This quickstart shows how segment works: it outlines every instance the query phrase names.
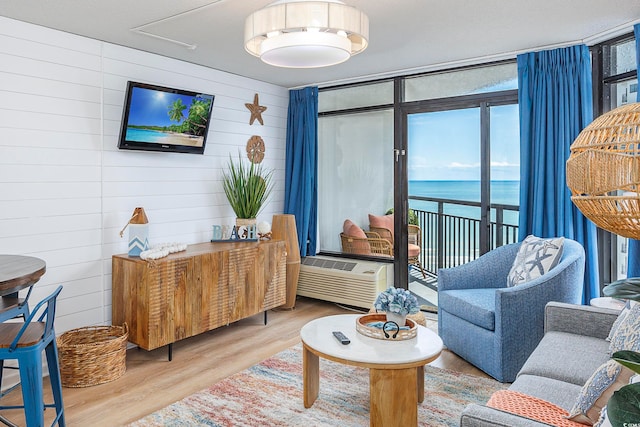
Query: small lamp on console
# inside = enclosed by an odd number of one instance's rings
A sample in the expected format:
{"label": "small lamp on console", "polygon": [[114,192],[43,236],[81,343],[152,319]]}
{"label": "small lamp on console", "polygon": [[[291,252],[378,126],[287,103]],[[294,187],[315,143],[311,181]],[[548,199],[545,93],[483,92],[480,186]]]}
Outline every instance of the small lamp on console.
{"label": "small lamp on console", "polygon": [[120,232],[120,237],[123,237],[124,230],[129,226],[129,232],[128,255],[131,256],[140,256],[141,253],[149,249],[148,235],[149,233],[148,219],[143,207],[136,207],[131,217],[125,226]]}

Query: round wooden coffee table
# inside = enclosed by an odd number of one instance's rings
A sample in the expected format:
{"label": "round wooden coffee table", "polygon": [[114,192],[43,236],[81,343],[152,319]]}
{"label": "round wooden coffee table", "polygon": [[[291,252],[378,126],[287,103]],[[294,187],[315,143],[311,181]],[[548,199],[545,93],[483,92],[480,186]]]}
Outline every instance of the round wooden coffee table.
{"label": "round wooden coffee table", "polygon": [[[389,341],[367,337],[356,331],[356,319],[361,315],[336,315],[316,319],[306,324],[301,330],[301,337],[303,345],[303,382],[304,406],[309,409],[318,397],[319,389],[319,357],[345,364],[368,368],[370,377],[370,426],[417,426],[417,405],[424,400],[424,365],[438,358],[443,348],[443,342],[433,331],[418,325],[418,334],[416,338],[403,341]],[[343,346],[333,335],[332,331],[340,331],[350,339],[351,343]]]}

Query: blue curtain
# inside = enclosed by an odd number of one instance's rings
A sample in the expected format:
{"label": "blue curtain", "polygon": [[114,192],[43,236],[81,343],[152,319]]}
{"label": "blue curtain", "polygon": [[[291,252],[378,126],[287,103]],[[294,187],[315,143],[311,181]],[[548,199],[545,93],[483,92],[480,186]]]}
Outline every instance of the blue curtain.
{"label": "blue curtain", "polygon": [[519,91],[521,158],[519,237],[522,241],[529,233],[541,237],[563,236],[580,242],[585,248],[586,262],[583,304],[588,304],[591,298],[599,297],[598,274],[597,237],[595,225],[584,217],[571,201],[571,195],[566,183],[565,165],[570,153],[570,146],[582,129],[593,120],[591,61],[588,48],[584,45],[565,48],[523,54],[517,56]]}
{"label": "blue curtain", "polygon": [[285,191],[285,200],[284,213],[295,215],[300,253],[302,257],[316,254],[317,222],[317,155],[318,139],[317,135],[318,111],[318,87],[308,87],[298,90],[291,90],[289,101],[286,140]]}
{"label": "blue curtain", "polygon": [[[640,277],[640,241],[632,239],[629,239],[628,252],[628,264],[627,277]],[[640,24],[636,24],[634,27],[636,50],[637,74],[639,83],[640,81]],[[640,102],[640,91],[637,91],[637,101]]]}

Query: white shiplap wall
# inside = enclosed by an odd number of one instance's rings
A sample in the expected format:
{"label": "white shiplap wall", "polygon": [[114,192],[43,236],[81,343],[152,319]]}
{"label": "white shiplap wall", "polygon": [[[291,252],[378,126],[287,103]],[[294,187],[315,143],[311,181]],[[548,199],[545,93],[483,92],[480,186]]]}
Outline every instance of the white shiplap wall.
{"label": "white shiplap wall", "polygon": [[[271,221],[271,215],[283,211],[285,140],[288,92],[285,88],[172,59],[0,17],[0,253],[34,255],[47,261],[47,271],[34,290],[32,304],[52,292],[59,283],[64,286],[58,305],[56,328],[58,334],[75,327],[111,323],[111,255],[127,251],[127,232],[123,240],[117,235],[137,206],[143,206],[150,222],[150,243],[173,242],[196,243],[210,240],[212,224],[233,224],[234,216],[222,191],[220,176],[230,154],[236,156],[253,134],[262,136],[266,144],[265,166],[274,169],[276,186],[269,203],[258,219]],[[214,94],[215,98],[205,155],[124,151],[116,149],[127,80],[138,81]],[[260,104],[269,107],[263,115],[265,125],[248,125],[250,114],[244,103],[252,103],[255,92],[260,95]]]}

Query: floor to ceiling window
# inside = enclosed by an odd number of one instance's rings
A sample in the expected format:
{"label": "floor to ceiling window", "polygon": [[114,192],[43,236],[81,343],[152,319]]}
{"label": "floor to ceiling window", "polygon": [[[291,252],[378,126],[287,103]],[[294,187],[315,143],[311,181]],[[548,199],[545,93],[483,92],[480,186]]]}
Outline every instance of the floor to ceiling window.
{"label": "floor to ceiling window", "polygon": [[[434,275],[439,266],[455,265],[467,261],[492,248],[515,241],[517,233],[519,195],[519,144],[516,67],[514,60],[498,63],[320,89],[319,152],[319,249],[325,253],[344,253],[340,237],[344,220],[349,218],[364,231],[369,231],[368,213],[383,215],[391,206],[412,208],[409,220],[418,222],[422,235],[421,264]],[[636,100],[638,88],[634,38],[632,33],[592,46],[594,94],[594,116]],[[599,230],[601,286],[626,276],[627,258],[627,239]],[[386,256],[387,262],[393,260],[396,286],[408,287],[408,283],[421,277],[414,268],[407,270],[407,250],[396,244],[395,258]],[[395,230],[395,243],[399,242],[406,230]],[[371,254],[355,253],[346,256],[371,258]]]}
{"label": "floor to ceiling window", "polygon": [[475,258],[493,247],[514,241],[516,234],[504,226],[517,227],[517,201],[519,175],[517,101],[517,76],[515,63],[511,61],[448,72],[398,78],[374,83],[321,89],[319,100],[319,244],[320,252],[362,257],[381,256],[367,251],[345,247],[340,235],[345,220],[350,219],[364,231],[369,231],[369,214],[384,215],[389,209],[406,203],[412,212],[406,222],[416,222],[421,232],[420,262],[430,276],[425,278],[416,266],[407,267],[408,253],[399,242],[405,230],[394,230],[395,258],[383,258],[395,262],[395,282],[408,287],[408,282],[417,281],[426,284],[433,281],[439,265],[456,265]]}
{"label": "floor to ceiling window", "polygon": [[[383,215],[393,204],[393,109],[388,105],[393,103],[393,81],[375,83],[322,92],[319,98],[319,181],[318,185],[319,247],[321,252],[343,252],[341,234],[345,220],[350,220],[364,231],[369,229],[368,213]],[[371,245],[355,243],[350,255],[365,256],[382,255],[365,250]],[[386,258],[391,259],[390,253]]]}
{"label": "floor to ceiling window", "polygon": [[[638,82],[636,68],[636,61],[635,40],[633,34],[628,34],[592,47],[592,52],[594,75],[594,118],[615,108],[629,103],[633,103],[637,101]],[[598,241],[602,242],[599,248],[600,268],[600,282],[602,287],[613,281],[627,278],[627,251],[628,239],[599,229]]]}
{"label": "floor to ceiling window", "polygon": [[407,79],[405,98],[412,100],[402,105],[403,112],[407,114],[408,180],[409,207],[414,210],[423,225],[425,245],[424,264],[434,278],[439,268],[449,267],[465,263],[496,247],[516,241],[519,197],[519,135],[517,97],[517,71],[514,62],[508,62]]}
{"label": "floor to ceiling window", "polygon": [[517,241],[518,211],[520,187],[520,157],[519,134],[519,109],[517,104],[510,104],[491,107],[490,114],[491,127],[490,132],[490,184],[491,224],[490,249]]}

